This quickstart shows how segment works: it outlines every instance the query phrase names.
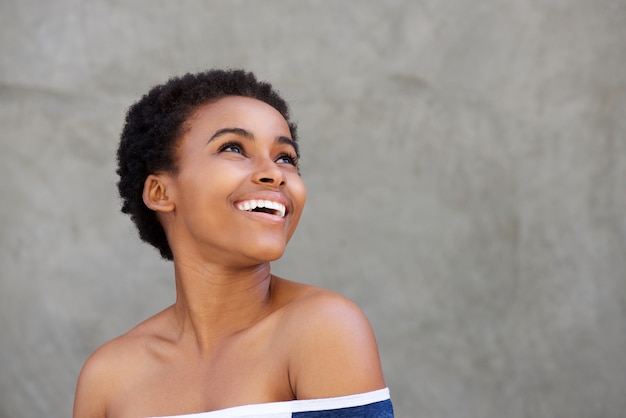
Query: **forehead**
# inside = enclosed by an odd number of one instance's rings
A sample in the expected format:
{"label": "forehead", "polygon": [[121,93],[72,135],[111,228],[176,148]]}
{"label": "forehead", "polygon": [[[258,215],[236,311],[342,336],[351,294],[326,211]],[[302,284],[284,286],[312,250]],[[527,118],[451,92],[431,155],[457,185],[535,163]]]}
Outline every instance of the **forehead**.
{"label": "forehead", "polygon": [[260,134],[290,136],[289,127],[286,121],[280,113],[270,105],[262,101],[253,98],[238,96],[226,96],[215,101],[201,106],[195,110],[186,123],[188,132],[200,129],[205,130],[216,130],[228,127],[233,128],[242,128]]}

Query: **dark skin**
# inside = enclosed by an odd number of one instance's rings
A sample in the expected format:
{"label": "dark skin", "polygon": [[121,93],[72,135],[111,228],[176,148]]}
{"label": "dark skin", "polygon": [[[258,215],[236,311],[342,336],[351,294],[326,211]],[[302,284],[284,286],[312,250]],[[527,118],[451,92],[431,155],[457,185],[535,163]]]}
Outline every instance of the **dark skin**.
{"label": "dark skin", "polygon": [[[176,415],[204,412],[248,404],[331,397],[367,392],[385,387],[376,342],[368,321],[358,307],[348,300],[330,291],[282,279],[271,274],[269,263],[281,256],[298,223],[306,197],[305,188],[298,173],[288,125],[280,113],[265,103],[249,98],[230,96],[199,108],[190,119],[177,151],[177,171],[173,173],[154,173],[146,179],[143,196],[146,205],[157,212],[174,254],[176,303],[101,347],[87,360],[79,378],[74,407],[74,417],[138,417]],[[249,203],[259,201],[270,208],[262,212],[250,211]]]}

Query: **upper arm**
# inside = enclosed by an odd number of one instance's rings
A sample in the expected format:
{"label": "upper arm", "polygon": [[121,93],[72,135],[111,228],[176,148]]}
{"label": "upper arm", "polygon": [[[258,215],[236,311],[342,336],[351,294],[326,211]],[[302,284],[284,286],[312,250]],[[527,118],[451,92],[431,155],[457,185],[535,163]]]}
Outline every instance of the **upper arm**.
{"label": "upper arm", "polygon": [[291,350],[289,371],[292,388],[297,399],[307,399],[339,396],[367,392],[385,387],[376,340],[371,325],[361,310],[353,303],[338,295],[328,292],[313,297],[302,305],[295,316],[297,329],[294,333],[294,342]]}
{"label": "upper arm", "polygon": [[83,366],[78,379],[74,401],[74,405],[73,418],[102,418],[106,417],[106,409],[108,390],[111,386],[111,351],[109,347],[104,346],[95,351],[87,360]]}

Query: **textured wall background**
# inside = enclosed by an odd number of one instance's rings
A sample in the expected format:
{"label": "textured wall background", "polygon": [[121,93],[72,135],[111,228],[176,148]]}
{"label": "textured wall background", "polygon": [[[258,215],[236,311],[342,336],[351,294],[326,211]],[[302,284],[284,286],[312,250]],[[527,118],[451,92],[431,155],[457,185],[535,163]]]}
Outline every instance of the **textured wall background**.
{"label": "textured wall background", "polygon": [[302,137],[303,175],[309,190],[308,207],[287,255],[274,266],[277,274],[335,289],[362,305],[378,334],[383,363],[398,417],[625,417],[626,397],[626,3],[622,0],[521,0],[516,2],[447,0],[339,1],[78,1],[1,0],[0,15],[0,417],[70,416],[76,377],[87,355],[100,345],[173,301],[172,270],[151,248],[139,242],[129,220],[118,212],[113,157],[126,108],[151,86],[177,74],[213,67],[244,67],[273,82],[292,104]]}

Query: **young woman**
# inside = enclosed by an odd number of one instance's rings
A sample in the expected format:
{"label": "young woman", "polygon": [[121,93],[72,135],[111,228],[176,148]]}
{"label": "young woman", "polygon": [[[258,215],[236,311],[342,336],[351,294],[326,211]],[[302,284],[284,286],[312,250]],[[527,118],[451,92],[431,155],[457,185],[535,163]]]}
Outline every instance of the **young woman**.
{"label": "young woman", "polygon": [[305,201],[305,188],[299,174],[296,126],[291,124],[287,105],[269,84],[257,81],[253,74],[237,70],[214,70],[172,79],[150,91],[129,109],[118,150],[119,191],[123,201],[122,211],[131,215],[142,239],[156,247],[164,258],[175,262],[176,303],[96,350],[86,362],[79,377],[74,406],[74,418],[107,417],[129,418],[174,416],[207,417],[393,417],[392,407],[381,369],[375,338],[366,317],[352,302],[330,291],[272,276],[269,263],[281,256],[298,223]]}

